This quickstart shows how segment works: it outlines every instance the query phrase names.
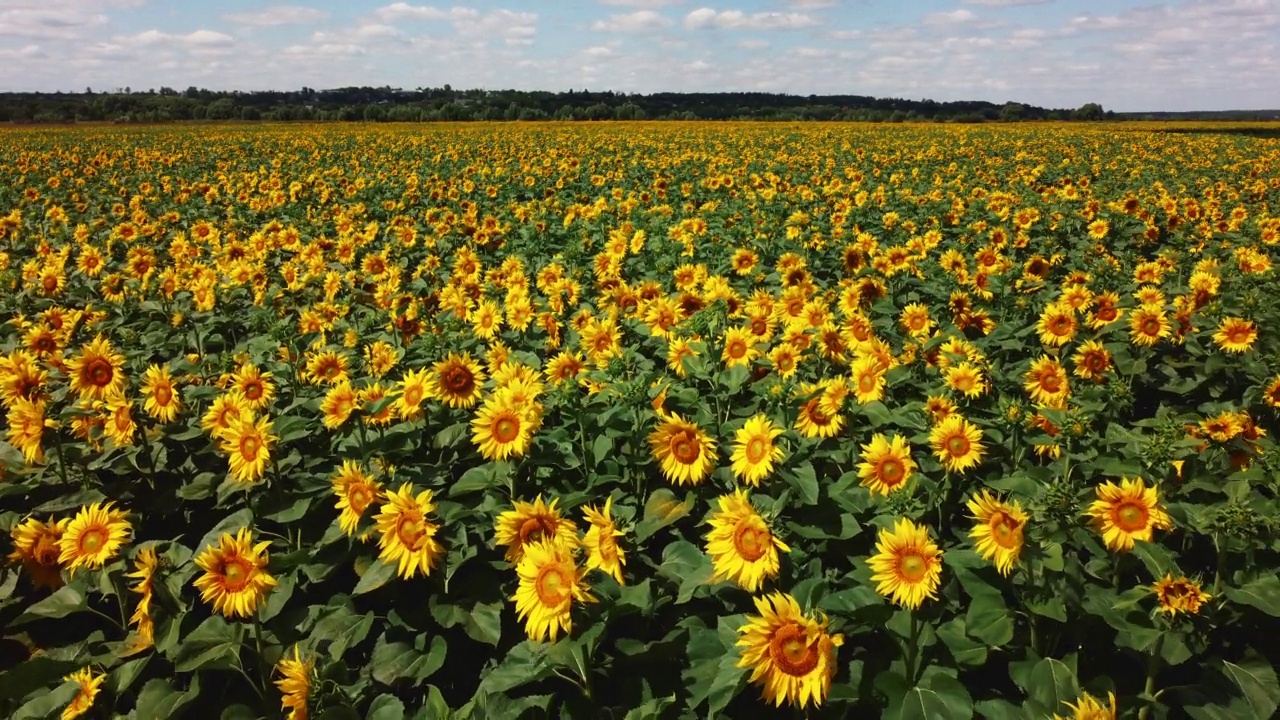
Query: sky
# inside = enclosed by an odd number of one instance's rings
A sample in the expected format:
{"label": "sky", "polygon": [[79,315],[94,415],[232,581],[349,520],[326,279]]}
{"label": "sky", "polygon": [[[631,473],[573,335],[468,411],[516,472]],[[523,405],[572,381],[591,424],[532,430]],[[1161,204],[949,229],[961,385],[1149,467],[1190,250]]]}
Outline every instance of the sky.
{"label": "sky", "polygon": [[1073,108],[1092,101],[1116,111],[1280,109],[1280,0],[742,0],[457,0],[458,4],[353,0],[289,0],[289,4],[225,0],[0,0],[0,91],[65,91],[200,87],[219,90],[322,89],[356,85],[540,90],[687,91],[757,91],[1024,103]]}

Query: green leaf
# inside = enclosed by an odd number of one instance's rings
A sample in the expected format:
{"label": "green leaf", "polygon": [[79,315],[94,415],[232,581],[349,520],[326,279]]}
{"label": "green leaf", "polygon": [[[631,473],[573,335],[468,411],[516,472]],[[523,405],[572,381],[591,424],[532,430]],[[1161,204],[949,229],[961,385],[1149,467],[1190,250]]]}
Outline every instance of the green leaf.
{"label": "green leaf", "polygon": [[44,720],[48,718],[58,717],[60,710],[69,705],[79,691],[78,685],[73,682],[64,682],[51,691],[37,694],[34,698],[17,708],[13,714],[9,716],[9,720]]}
{"label": "green leaf", "polygon": [[787,482],[798,494],[805,505],[814,505],[818,502],[820,491],[815,470],[811,463],[805,462],[781,473]]}
{"label": "green leaf", "polygon": [[501,637],[501,628],[502,624],[501,615],[503,603],[499,602],[491,603],[476,603],[473,607],[464,627],[465,632],[473,639],[496,647]]}
{"label": "green leaf", "polygon": [[195,547],[195,551],[197,555],[207,547],[216,544],[223,533],[233,534],[242,528],[253,527],[253,512],[246,507],[226,517],[207,532]]}
{"label": "green leaf", "polygon": [[311,434],[308,428],[308,419],[304,417],[285,415],[276,418],[272,423],[273,432],[278,438],[280,444],[304,438]]}
{"label": "green leaf", "polygon": [[664,548],[662,564],[658,572],[677,583],[679,587],[675,604],[682,604],[689,601],[698,588],[705,586],[712,573],[712,562],[696,545],[683,540],[679,540],[669,544]]}
{"label": "green leaf", "polygon": [[986,720],[1025,720],[1026,715],[1021,708],[1005,700],[986,700],[977,703],[973,709]]}
{"label": "green leaf", "polygon": [[425,651],[405,643],[379,643],[374,650],[370,665],[372,676],[378,682],[388,686],[393,685],[399,680],[406,679],[413,683],[419,683],[429,677],[442,667],[446,658],[447,646],[444,636],[438,635],[432,638],[429,650]]}
{"label": "green leaf", "polygon": [[333,608],[316,623],[311,635],[313,643],[330,642],[327,652],[328,656],[335,659],[341,658],[347,650],[363,641],[372,628],[374,617],[372,611],[359,616],[349,603]]}
{"label": "green leaf", "polygon": [[1265,659],[1255,654],[1251,653],[1238,664],[1223,660],[1223,672],[1240,688],[1253,716],[1257,718],[1271,718],[1280,706],[1280,687],[1274,667]]}
{"label": "green leaf", "polygon": [[405,707],[403,702],[393,695],[383,694],[374,699],[366,716],[366,720],[402,720],[405,715]]}
{"label": "green leaf", "polygon": [[454,497],[468,493],[482,491],[494,486],[494,471],[492,465],[486,464],[468,469],[448,490],[447,497]]}
{"label": "green leaf", "polygon": [[1227,588],[1226,593],[1227,597],[1234,602],[1248,605],[1264,612],[1273,617],[1280,617],[1280,576],[1273,574],[1260,577],[1239,588]]}
{"label": "green leaf", "polygon": [[0,674],[0,707],[5,706],[6,702],[20,699],[41,688],[45,688],[59,681],[66,675],[79,668],[79,664],[70,659],[57,659],[44,655],[35,655]]}
{"label": "green leaf", "polygon": [[380,560],[377,560],[367,567],[352,591],[352,595],[361,595],[377,589],[385,585],[397,575],[397,567]]}
{"label": "green leaf", "polygon": [[240,642],[238,628],[228,623],[219,615],[209,617],[187,636],[183,637],[173,656],[175,668],[178,672],[187,672],[203,668],[231,668],[238,653]]}
{"label": "green leaf", "polygon": [[927,686],[917,686],[908,691],[901,703],[899,712],[895,717],[899,720],[937,720],[942,717],[951,720],[969,720],[973,715],[972,701],[963,685],[948,675],[937,673],[926,680]]}
{"label": "green leaf", "polygon": [[955,618],[937,628],[937,635],[947,647],[959,666],[980,666],[986,662],[988,654],[987,646],[972,639],[966,634],[964,618]]}
{"label": "green leaf", "polygon": [[184,716],[178,711],[195,701],[199,694],[199,674],[191,676],[189,687],[184,691],[180,691],[164,679],[153,679],[147,682],[139,693],[135,707],[135,715],[139,718],[174,718]]}
{"label": "green leaf", "polygon": [[597,466],[610,456],[613,450],[613,441],[611,437],[601,434],[596,437],[592,445],[592,453],[595,465]]}
{"label": "green leaf", "polygon": [[637,526],[635,535],[637,542],[643,541],[659,530],[676,522],[688,514],[693,505],[690,499],[682,501],[677,498],[674,492],[667,488],[659,488],[652,493],[646,502],[643,519]]}
{"label": "green leaf", "polygon": [[235,704],[224,709],[220,716],[220,720],[260,720],[261,715],[246,705],[240,704]]}
{"label": "green leaf", "polygon": [[149,654],[144,656],[124,663],[112,670],[109,675],[107,683],[113,694],[119,695],[128,690],[153,656]]}
{"label": "green leaf", "polygon": [[452,713],[439,688],[430,684],[427,688],[427,699],[423,709],[426,713],[426,717],[432,720],[447,720],[451,717]]}
{"label": "green leaf", "polygon": [[1068,666],[1061,661],[1053,658],[1044,658],[1035,664],[1030,671],[1027,690],[1030,699],[1036,703],[1037,710],[1051,715],[1063,711],[1065,703],[1074,702],[1079,695],[1080,691],[1075,675]]}
{"label": "green leaf", "polygon": [[970,636],[985,643],[991,647],[1001,647],[1012,641],[1014,634],[1014,624],[1012,614],[998,596],[988,596],[984,595],[972,598],[965,619],[965,625]]}
{"label": "green leaf", "polygon": [[86,598],[79,590],[69,585],[59,589],[49,596],[33,604],[15,620],[14,625],[41,618],[52,619],[63,618],[70,614],[87,609],[88,605]]}

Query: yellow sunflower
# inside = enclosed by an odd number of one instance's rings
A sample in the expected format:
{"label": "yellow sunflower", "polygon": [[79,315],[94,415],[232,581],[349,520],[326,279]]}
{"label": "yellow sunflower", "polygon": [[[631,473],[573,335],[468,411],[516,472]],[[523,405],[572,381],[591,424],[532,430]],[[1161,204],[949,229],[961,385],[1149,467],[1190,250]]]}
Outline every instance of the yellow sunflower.
{"label": "yellow sunflower", "polygon": [[482,391],[481,387],[485,379],[485,375],[478,362],[468,354],[450,353],[445,359],[435,363],[432,368],[430,379],[431,395],[452,408],[470,408],[479,401]]}
{"label": "yellow sunflower", "polygon": [[44,430],[55,426],[54,421],[45,418],[45,403],[43,399],[29,400],[18,396],[11,403],[7,412],[8,429],[7,434],[9,444],[22,453],[25,463],[32,465],[45,462],[42,443]]}
{"label": "yellow sunflower", "polygon": [[981,441],[983,434],[981,429],[958,414],[953,414],[932,429],[929,436],[931,446],[937,458],[949,471],[961,473],[981,463],[985,447]]}
{"label": "yellow sunflower", "polygon": [[889,598],[895,603],[914,610],[922,604],[925,598],[935,598],[941,575],[941,552],[938,547],[929,537],[928,530],[923,526],[919,526],[907,519],[903,518],[896,521],[893,531],[882,529],[879,533],[877,543],[877,554],[869,559],[868,564],[874,572],[872,580],[877,583],[877,592]]}
{"label": "yellow sunflower", "polygon": [[60,716],[61,720],[71,720],[82,716],[91,710],[96,697],[100,691],[101,686],[107,678],[107,673],[94,675],[92,668],[86,667],[63,678],[65,682],[75,682],[78,686],[78,692],[68,706],[64,708]]}
{"label": "yellow sunflower", "polygon": [[984,489],[979,494],[968,501],[967,505],[976,523],[970,532],[970,538],[974,541],[977,552],[986,560],[993,560],[999,572],[1007,577],[1017,561],[1023,546],[1024,528],[1028,517],[1017,501],[1003,502]]}
{"label": "yellow sunflower", "polygon": [[736,644],[741,654],[736,667],[751,669],[749,681],[761,687],[763,700],[779,707],[785,702],[802,709],[811,704],[819,708],[829,692],[831,680],[837,669],[835,650],[843,644],[843,635],[828,633],[826,618],[820,615],[813,617],[804,615],[794,597],[780,592],[753,599],[759,615],[749,615],[739,630],[740,636]]}
{"label": "yellow sunflower", "polygon": [[540,494],[533,503],[513,500],[513,509],[501,513],[495,523],[495,544],[507,547],[506,560],[514,564],[519,562],[527,544],[543,541],[573,546],[577,541],[577,529],[572,521],[561,517],[557,507],[558,499],[553,499],[548,505]]}
{"label": "yellow sunflower", "polygon": [[1037,329],[1042,343],[1049,347],[1060,347],[1074,338],[1078,328],[1078,324],[1074,310],[1070,306],[1063,304],[1049,304],[1041,314],[1037,325]]}
{"label": "yellow sunflower", "polygon": [[1158,596],[1160,611],[1167,613],[1172,617],[1181,612],[1190,615],[1198,614],[1203,603],[1208,601],[1212,596],[1204,592],[1198,582],[1185,577],[1174,578],[1171,574],[1167,574],[1152,586],[1153,592]]}
{"label": "yellow sunflower", "polygon": [[653,457],[660,463],[663,474],[670,481],[678,485],[690,484],[696,485],[704,480],[714,469],[718,456],[711,438],[699,427],[683,419],[679,414],[660,412],[661,424],[648,436]]}
{"label": "yellow sunflower", "polygon": [[723,341],[723,349],[721,358],[727,368],[742,365],[749,365],[761,354],[755,346],[755,339],[749,328],[733,327],[725,331]]}
{"label": "yellow sunflower", "polygon": [[1107,372],[1113,368],[1113,355],[1100,341],[1090,340],[1081,344],[1072,357],[1075,366],[1074,374],[1087,380],[1098,381],[1104,380]]}
{"label": "yellow sunflower", "polygon": [[110,502],[103,505],[96,503],[81,508],[66,526],[59,540],[59,553],[58,562],[72,574],[80,567],[94,569],[101,568],[106,562],[114,557],[130,536],[132,528],[126,519],[127,513],[113,508]]}
{"label": "yellow sunflower", "polygon": [[775,464],[781,461],[784,455],[783,450],[775,445],[774,441],[783,431],[762,414],[757,414],[746,421],[743,427],[736,431],[733,451],[731,455],[732,470],[736,477],[753,486],[758,486],[761,480],[769,475],[774,469]]}
{"label": "yellow sunflower", "polygon": [[1116,552],[1129,552],[1136,541],[1150,542],[1155,529],[1169,530],[1172,526],[1171,520],[1160,504],[1156,487],[1147,488],[1142,478],[1121,478],[1120,486],[1108,481],[1096,487],[1097,498],[1090,506],[1086,514],[1091,517],[1095,527],[1102,535],[1107,548]]}
{"label": "yellow sunflower", "polygon": [[234,537],[226,532],[220,536],[217,545],[208,545],[196,558],[196,564],[204,573],[193,582],[204,602],[211,604],[214,610],[227,617],[251,617],[278,582],[267,572],[269,540],[255,544],[248,528],[241,528]]}
{"label": "yellow sunflower", "polygon": [[1264,390],[1263,394],[1263,398],[1266,404],[1273,408],[1280,409],[1280,375],[1277,375]]}
{"label": "yellow sunflower", "polygon": [[1070,393],[1070,386],[1066,371],[1059,363],[1057,359],[1043,354],[1041,357],[1033,361],[1024,378],[1024,388],[1034,403],[1051,408],[1063,408]]}
{"label": "yellow sunflower", "polygon": [[966,361],[950,367],[945,370],[945,375],[948,386],[954,391],[969,398],[979,398],[986,390],[986,383],[980,368]]}
{"label": "yellow sunflower", "polygon": [[1116,720],[1117,716],[1116,700],[1113,693],[1108,693],[1109,701],[1109,707],[1087,693],[1082,693],[1075,703],[1065,703],[1073,712],[1068,718],[1054,714],[1054,720]]}
{"label": "yellow sunflower", "polygon": [[1239,318],[1228,317],[1223,319],[1213,337],[1214,342],[1224,351],[1234,353],[1242,353],[1251,349],[1258,336],[1257,325],[1252,321]]}
{"label": "yellow sunflower", "polygon": [[130,591],[140,595],[139,601],[128,623],[135,628],[137,639],[127,648],[131,654],[148,648],[154,645],[154,623],[150,613],[150,608],[153,597],[153,585],[155,573],[158,566],[158,558],[153,545],[149,545],[140,549],[134,561],[134,571],[125,575],[129,578],[137,580],[137,584],[130,587]]}
{"label": "yellow sunflower", "polygon": [[422,402],[430,396],[428,373],[426,369],[406,372],[399,382],[397,397],[395,404],[396,411],[402,420],[415,420],[422,416]]}
{"label": "yellow sunflower", "polygon": [[775,536],[751,504],[746,489],[739,489],[735,493],[718,498],[718,509],[707,519],[712,528],[706,537],[706,552],[712,559],[714,571],[711,581],[731,580],[750,593],[758,591],[766,579],[776,577],[780,568],[779,550],[789,552],[790,548]]}
{"label": "yellow sunflower", "polygon": [[828,438],[833,437],[840,432],[844,425],[844,418],[842,414],[828,415],[821,408],[821,397],[812,397],[800,406],[795,425],[796,430],[803,436],[807,438]]}
{"label": "yellow sunflower", "polygon": [[574,602],[595,602],[583,580],[586,570],[576,566],[571,549],[559,543],[540,541],[527,545],[516,567],[519,583],[516,593],[511,599],[515,602],[519,619],[524,621],[527,636],[534,641],[550,640],[554,642],[562,632],[567,636],[572,630],[571,608]]}
{"label": "yellow sunflower", "polygon": [[133,404],[121,394],[108,399],[105,406],[107,421],[103,429],[104,435],[112,440],[117,446],[124,447],[132,445],[137,427],[133,419],[131,409]]}
{"label": "yellow sunflower", "polygon": [[325,427],[331,430],[341,427],[350,417],[357,407],[360,400],[359,393],[353,388],[348,380],[343,379],[331,387],[326,393],[320,407],[323,417],[322,422]]}
{"label": "yellow sunflower", "polygon": [[1132,344],[1149,347],[1170,336],[1172,327],[1162,305],[1145,304],[1134,310],[1130,317],[1130,337]]}
{"label": "yellow sunflower", "polygon": [[244,398],[237,391],[230,391],[222,394],[215,398],[201,420],[201,428],[209,433],[216,439],[220,438],[233,425],[243,420],[251,420],[251,413]]}
{"label": "yellow sunflower", "polygon": [[408,580],[420,571],[426,576],[444,554],[443,546],[435,539],[440,527],[426,518],[436,509],[431,489],[423,490],[414,497],[411,483],[404,483],[398,491],[387,490],[385,494],[385,501],[375,519],[377,530],[382,534],[379,543],[381,549],[380,558],[383,562],[396,565],[399,576]]}
{"label": "yellow sunflower", "polygon": [[332,489],[337,498],[336,509],[340,510],[339,526],[346,535],[354,536],[359,522],[367,508],[381,496],[381,485],[363,470],[360,464],[352,460],[344,460],[332,480]]}
{"label": "yellow sunflower", "polygon": [[254,365],[246,362],[232,378],[233,387],[243,396],[248,407],[255,412],[265,410],[270,404],[275,395],[275,386],[271,379],[272,374],[268,372],[263,372]]}
{"label": "yellow sunflower", "polygon": [[163,423],[169,423],[174,421],[182,409],[182,402],[175,389],[168,367],[155,364],[151,364],[144,373],[141,391],[144,396],[144,409],[150,416]]}
{"label": "yellow sunflower", "polygon": [[883,365],[878,357],[871,355],[866,355],[858,359],[853,363],[851,372],[853,392],[860,405],[881,400],[884,396],[884,392],[886,384]]}
{"label": "yellow sunflower", "polygon": [[309,717],[308,708],[308,698],[311,686],[311,675],[314,668],[314,657],[308,657],[304,660],[300,653],[300,649],[295,644],[292,657],[287,654],[281,657],[275,668],[282,677],[274,682],[282,694],[282,710],[289,710],[286,720],[305,720]]}
{"label": "yellow sunflower", "polygon": [[265,415],[254,421],[251,416],[233,422],[221,436],[221,449],[228,455],[231,472],[235,481],[243,483],[252,483],[260,480],[270,459],[270,453],[278,438],[272,434],[272,423]]}
{"label": "yellow sunflower", "polygon": [[509,457],[520,457],[527,452],[532,439],[533,420],[522,406],[517,403],[511,389],[500,389],[487,398],[471,423],[473,442],[487,460],[503,460]]}
{"label": "yellow sunflower", "polygon": [[306,364],[306,377],[313,384],[335,385],[348,379],[349,359],[346,354],[335,351],[325,351],[313,354],[309,354]]}
{"label": "yellow sunflower", "polygon": [[862,451],[858,471],[862,486],[868,488],[872,495],[881,494],[886,496],[905,487],[917,466],[911,457],[911,451],[907,440],[895,434],[891,440],[883,434],[876,433],[870,443],[861,446]]}
{"label": "yellow sunflower", "polygon": [[98,335],[94,340],[83,346],[80,354],[66,364],[72,391],[77,392],[81,398],[101,401],[122,393],[126,379],[123,372],[124,356],[116,352],[105,337]]}
{"label": "yellow sunflower", "polygon": [[616,540],[625,534],[617,528],[611,514],[611,498],[608,498],[602,510],[589,505],[581,508],[589,527],[582,541],[582,546],[588,551],[585,563],[587,570],[598,569],[612,576],[620,585],[625,583],[621,572],[626,562],[625,554]]}
{"label": "yellow sunflower", "polygon": [[33,518],[27,518],[13,527],[10,533],[13,549],[6,559],[13,565],[20,565],[37,588],[59,589],[63,584],[59,559],[61,553],[60,540],[71,519],[65,518],[59,520],[52,518],[46,523]]}

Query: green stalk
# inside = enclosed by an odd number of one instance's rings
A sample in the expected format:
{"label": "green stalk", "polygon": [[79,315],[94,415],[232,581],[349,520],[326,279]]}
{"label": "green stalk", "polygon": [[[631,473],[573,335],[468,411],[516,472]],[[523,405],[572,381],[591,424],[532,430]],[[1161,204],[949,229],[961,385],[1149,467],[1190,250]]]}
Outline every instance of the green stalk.
{"label": "green stalk", "polygon": [[[1158,636],[1149,661],[1147,675],[1143,694],[1149,698],[1154,698],[1157,677],[1161,666],[1161,656],[1164,639],[1164,633]],[[1150,714],[1152,699],[1138,711],[1138,720],[1147,720]]]}
{"label": "green stalk", "polygon": [[914,686],[916,681],[920,627],[918,616],[914,611],[910,611],[911,623],[910,637],[906,649],[906,659],[907,679],[909,684]]}

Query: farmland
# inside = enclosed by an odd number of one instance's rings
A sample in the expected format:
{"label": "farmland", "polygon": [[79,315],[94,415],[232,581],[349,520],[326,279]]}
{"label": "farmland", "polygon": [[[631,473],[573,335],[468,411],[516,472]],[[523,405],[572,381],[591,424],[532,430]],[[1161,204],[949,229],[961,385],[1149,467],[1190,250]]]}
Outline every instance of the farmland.
{"label": "farmland", "polygon": [[6,417],[0,451],[0,716],[193,717],[213,701],[224,718],[589,717],[1266,718],[1278,708],[1280,377],[1280,141],[1227,132],[1184,133],[1153,125],[867,126],[712,123],[508,124],[407,126],[232,125],[4,130],[0,159],[0,387]]}

